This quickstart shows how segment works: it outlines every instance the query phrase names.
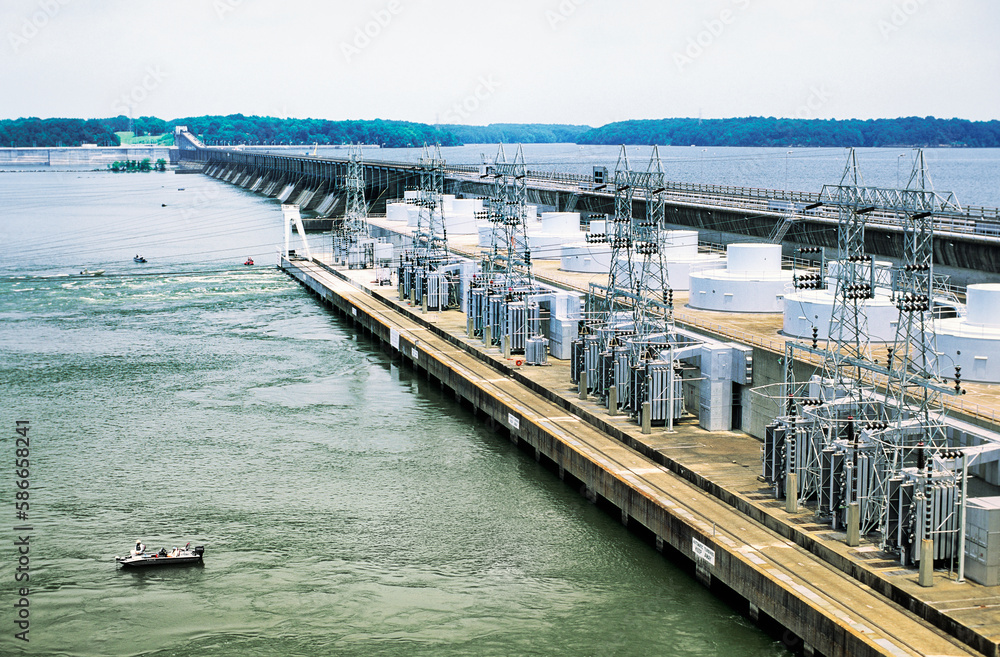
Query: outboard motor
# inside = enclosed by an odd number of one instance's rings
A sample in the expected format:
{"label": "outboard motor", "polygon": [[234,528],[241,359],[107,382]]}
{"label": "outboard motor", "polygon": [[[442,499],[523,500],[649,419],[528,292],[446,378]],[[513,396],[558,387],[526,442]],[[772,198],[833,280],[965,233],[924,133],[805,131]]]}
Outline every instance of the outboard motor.
{"label": "outboard motor", "polygon": [[204,552],[205,548],[204,546],[196,546],[194,549],[195,554],[199,556],[202,556]]}

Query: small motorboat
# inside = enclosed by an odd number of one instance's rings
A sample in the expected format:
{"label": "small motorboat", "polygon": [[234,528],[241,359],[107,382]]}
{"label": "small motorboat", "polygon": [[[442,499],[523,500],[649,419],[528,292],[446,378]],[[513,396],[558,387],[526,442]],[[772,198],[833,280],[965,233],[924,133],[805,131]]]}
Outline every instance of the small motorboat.
{"label": "small motorboat", "polygon": [[100,276],[104,274],[105,270],[101,269],[102,270],[95,270],[83,269],[79,275],[84,276]]}
{"label": "small motorboat", "polygon": [[252,258],[248,257],[246,261],[243,264],[247,266],[253,266],[254,264],[254,262]]}
{"label": "small motorboat", "polygon": [[186,565],[203,563],[204,546],[196,546],[192,549],[189,542],[182,548],[174,548],[169,551],[165,548],[150,552],[145,550],[145,546],[138,544],[138,549],[133,549],[129,555],[124,557],[116,556],[115,561],[125,568],[138,568],[174,565]]}
{"label": "small motorboat", "polygon": [[147,263],[147,261],[144,257],[140,255],[136,255],[133,259],[133,262],[138,263]]}

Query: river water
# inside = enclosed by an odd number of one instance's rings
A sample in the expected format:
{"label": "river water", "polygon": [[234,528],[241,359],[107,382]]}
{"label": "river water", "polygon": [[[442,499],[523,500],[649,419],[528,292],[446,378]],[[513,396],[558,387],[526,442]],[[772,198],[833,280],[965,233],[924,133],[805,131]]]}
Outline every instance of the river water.
{"label": "river water", "polygon": [[[0,531],[0,654],[99,656],[374,655],[787,655],[784,645],[763,633],[676,567],[429,384],[390,359],[271,266],[243,267],[246,255],[270,266],[282,233],[278,204],[199,175],[62,172],[0,173],[0,444],[12,466],[15,420],[30,420],[30,643],[14,640],[14,474],[10,466],[0,478],[9,520]],[[205,566],[135,573],[117,569],[112,556],[126,553],[136,539],[167,549],[190,541],[206,546]],[[101,278],[70,276],[84,268],[107,270]],[[137,252],[150,259],[145,266],[130,262]]]}

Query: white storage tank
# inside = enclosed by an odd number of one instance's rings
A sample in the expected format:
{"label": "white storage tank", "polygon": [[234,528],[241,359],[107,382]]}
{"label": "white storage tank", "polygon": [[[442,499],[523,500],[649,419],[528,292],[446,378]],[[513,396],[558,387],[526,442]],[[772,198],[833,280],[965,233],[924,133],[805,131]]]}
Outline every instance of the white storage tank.
{"label": "white storage tank", "polygon": [[407,222],[409,217],[409,208],[413,207],[408,204],[400,202],[391,202],[386,205],[386,220],[396,222]]}
{"label": "white storage tank", "polygon": [[785,293],[791,289],[792,273],[781,269],[781,245],[761,243],[734,243],[727,247],[727,268],[701,271],[690,275],[689,305],[693,308],[708,310],[748,313],[782,313]]}
{"label": "white storage tank", "polygon": [[[712,253],[699,254],[698,249],[698,232],[691,230],[668,230],[661,233],[662,259],[667,269],[667,280],[671,289],[681,291],[690,290],[690,274],[706,270],[720,269],[725,266],[725,260],[722,256]],[[660,259],[655,257],[651,259],[651,267],[647,284],[650,289],[659,289],[658,283],[663,279],[659,267]],[[633,256],[633,263],[637,268],[642,262],[642,256]],[[623,268],[627,267],[627,261],[620,257],[619,266]]]}
{"label": "white storage tank", "polygon": [[967,305],[964,316],[934,320],[934,327],[936,334],[938,374],[946,378],[953,379],[956,365],[961,367],[961,379],[979,382],[1000,383],[1000,283],[969,285],[967,289]]}
{"label": "white storage tank", "polygon": [[530,228],[528,234],[528,241],[531,248],[532,258],[539,260],[553,260],[561,258],[563,245],[584,241],[584,233],[580,227],[580,215],[576,212],[543,212],[540,217],[540,221]]}
{"label": "white storage tank", "polygon": [[[840,328],[831,324],[835,299],[834,292],[835,280],[827,279],[828,289],[819,290],[799,290],[786,293],[784,301],[783,333],[788,336],[811,339],[813,326],[817,329],[816,339],[824,341],[830,338],[831,331],[836,338]],[[868,336],[870,342],[890,342],[894,340],[898,318],[898,311],[890,296],[877,291],[874,299],[865,300],[864,305]]]}

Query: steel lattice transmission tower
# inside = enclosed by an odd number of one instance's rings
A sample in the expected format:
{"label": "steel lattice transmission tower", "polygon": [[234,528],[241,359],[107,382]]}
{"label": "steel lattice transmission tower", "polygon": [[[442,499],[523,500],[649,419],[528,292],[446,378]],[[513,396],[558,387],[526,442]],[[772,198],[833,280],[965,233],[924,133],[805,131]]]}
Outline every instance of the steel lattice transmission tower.
{"label": "steel lattice transmission tower", "polygon": [[346,199],[345,212],[339,226],[332,231],[332,251],[335,260],[346,259],[351,248],[370,236],[370,229],[367,219],[367,206],[364,196],[364,172],[362,152],[360,145],[352,145],[349,154],[347,164],[347,174],[345,178],[344,187]]}
{"label": "steel lattice transmission tower", "polygon": [[[954,394],[932,369],[935,360],[933,325],[930,313],[933,302],[933,213],[961,211],[951,195],[943,198],[931,189],[921,152],[918,156],[906,190],[864,186],[852,149],[840,184],[824,186],[820,197],[823,204],[838,207],[838,246],[837,279],[828,348],[822,353],[815,344],[804,350],[824,354],[824,378],[817,399],[806,399],[801,403],[810,428],[789,443],[795,458],[810,463],[796,469],[804,493],[811,493],[826,485],[813,459],[829,446],[848,455],[841,492],[850,491],[844,501],[859,503],[861,532],[890,527],[889,510],[893,503],[890,480],[913,461],[914,448],[920,444],[932,448],[944,445],[941,394]],[[865,305],[880,290],[890,293],[899,312],[894,342],[887,349],[887,361],[884,365],[872,358]],[[902,262],[891,282],[865,251],[864,230],[869,217],[901,229],[903,240]],[[795,422],[794,390],[789,387],[788,412],[791,427]],[[786,353],[786,382],[791,383],[791,348]],[[818,403],[816,411],[804,408]]]}
{"label": "steel lattice transmission tower", "polygon": [[875,288],[873,260],[865,248],[865,228],[867,216],[875,207],[864,203],[864,195],[858,191],[864,189],[854,149],[849,150],[847,162],[838,186],[824,186],[820,197],[824,204],[836,206],[838,211],[838,274],[831,317],[829,353],[825,360],[826,376],[836,384],[854,392],[857,401],[873,390],[872,370],[864,365],[872,361],[865,307],[867,300],[874,298]]}
{"label": "steel lattice transmission tower", "polygon": [[941,392],[945,385],[936,369],[936,343],[932,313],[934,287],[933,262],[933,213],[957,209],[953,197],[944,198],[935,193],[924,160],[923,151],[919,149],[906,190],[899,190],[898,212],[904,225],[902,262],[897,274],[892,297],[899,313],[894,344],[888,356],[889,379],[887,389],[897,417],[885,417],[901,423],[904,413],[921,421],[924,427],[923,441],[929,445],[942,444],[941,428],[934,419],[943,411]]}
{"label": "steel lattice transmission tower", "polygon": [[[637,181],[640,185],[644,182],[636,177],[629,165],[626,147],[622,144],[614,175],[614,215],[611,219],[610,230],[607,230],[606,239],[611,244],[610,266],[606,304],[609,321],[625,312],[631,312],[635,305],[630,298],[635,283],[632,265],[632,244],[633,202]],[[623,267],[623,254],[625,262]]]}
{"label": "steel lattice transmission tower", "polygon": [[494,184],[488,215],[493,227],[490,251],[484,259],[489,273],[504,273],[505,284],[510,287],[526,286],[531,287],[533,283],[530,250],[527,232],[527,172],[521,144],[517,149],[513,162],[508,162],[501,142],[493,167]]}
{"label": "steel lattice transmission tower", "polygon": [[346,211],[344,217],[344,230],[355,243],[361,238],[370,237],[370,227],[367,221],[368,215],[368,208],[364,196],[364,178],[363,155],[360,145],[354,145],[349,152],[346,183]]}
{"label": "steel lattice transmission tower", "polygon": [[504,219],[504,207],[507,183],[506,177],[498,170],[501,163],[506,164],[506,157],[503,144],[501,141],[492,168],[492,192],[487,201],[485,216],[492,225],[490,244],[487,251],[483,253],[482,264],[483,272],[488,275],[496,274],[507,271],[507,264],[500,255],[501,245],[506,250],[507,239],[505,239],[506,231],[503,223]]}
{"label": "steel lattice transmission tower", "polygon": [[439,262],[449,257],[443,205],[444,179],[444,160],[441,154],[439,145],[435,144],[433,156],[425,143],[423,155],[419,161],[420,188],[418,221],[416,229],[413,234],[413,245],[416,253],[431,262]]}
{"label": "steel lattice transmission tower", "polygon": [[[632,170],[629,165],[626,148],[622,145],[615,173],[615,213],[605,239],[611,244],[611,264],[606,301],[609,322],[623,313],[631,313],[636,333],[640,335],[665,330],[672,321],[672,293],[667,278],[667,269],[664,261],[662,233],[665,209],[663,194],[665,190],[664,175],[658,149],[654,146],[646,172]],[[633,203],[637,192],[645,197],[645,218],[636,218],[633,214]],[[663,303],[657,303],[652,296],[653,289],[662,295]],[[653,313],[653,306],[660,308],[660,313]]]}
{"label": "steel lattice transmission tower", "polygon": [[[644,191],[646,211],[645,221],[639,221],[634,232],[634,249],[642,257],[636,293],[639,298],[638,307],[637,326],[647,326],[659,331],[668,329],[673,323],[673,292],[669,285],[667,266],[663,256],[665,247],[663,236],[665,217],[665,175],[658,151],[658,147],[654,145],[647,171]],[[663,326],[653,326],[654,318],[661,316],[653,311],[653,295],[656,291],[660,293],[662,301],[658,306],[662,314]]]}

